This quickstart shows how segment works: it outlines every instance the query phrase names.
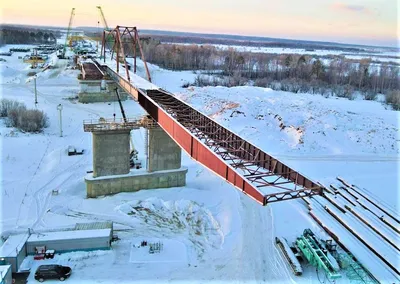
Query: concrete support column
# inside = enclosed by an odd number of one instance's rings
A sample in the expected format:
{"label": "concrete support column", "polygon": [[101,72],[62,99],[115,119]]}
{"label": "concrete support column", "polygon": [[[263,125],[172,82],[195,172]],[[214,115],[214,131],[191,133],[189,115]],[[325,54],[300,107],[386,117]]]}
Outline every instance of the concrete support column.
{"label": "concrete support column", "polygon": [[113,131],[103,131],[93,132],[93,177],[128,174],[130,170],[129,158],[130,146],[130,130],[115,130]]}
{"label": "concrete support column", "polygon": [[148,152],[147,171],[152,172],[157,171],[177,169],[181,168],[181,150],[179,146],[175,143],[163,129],[159,128],[150,128],[148,132]]}

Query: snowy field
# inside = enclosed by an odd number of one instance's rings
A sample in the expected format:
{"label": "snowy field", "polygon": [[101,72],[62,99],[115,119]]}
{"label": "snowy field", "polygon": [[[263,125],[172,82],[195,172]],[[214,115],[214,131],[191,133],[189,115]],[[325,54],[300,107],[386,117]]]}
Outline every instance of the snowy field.
{"label": "snowy field", "polygon": [[[0,119],[1,167],[1,233],[26,232],[28,227],[37,230],[61,227],[87,221],[113,221],[120,240],[114,243],[112,251],[81,252],[58,255],[52,262],[69,265],[73,270],[69,283],[162,283],[167,282],[214,283],[255,283],[265,281],[275,283],[320,283],[314,267],[305,267],[303,277],[294,276],[283,260],[274,243],[275,236],[282,236],[292,243],[307,227],[326,239],[326,234],[309,216],[306,204],[300,200],[287,201],[262,207],[183,154],[182,165],[188,167],[187,186],[178,188],[145,190],[134,193],[124,193],[92,199],[86,199],[84,176],[92,167],[91,134],[83,132],[83,119],[122,117],[117,103],[79,104],[75,98],[79,89],[76,77],[80,71],[69,69],[65,60],[58,60],[52,56],[57,68],[39,73],[37,81],[39,108],[48,114],[51,125],[40,134],[29,134],[5,127],[4,120]],[[212,87],[181,89],[183,83],[193,81],[196,75],[192,72],[175,72],[164,70],[150,64],[150,71],[155,85],[174,93],[180,98],[274,156],[316,181],[326,184],[333,182],[338,175],[367,190],[375,197],[395,210],[399,210],[399,113],[388,109],[379,102],[339,99],[307,94],[295,94],[254,87]],[[14,53],[11,57],[4,57],[8,62],[1,62],[1,97],[24,102],[28,108],[35,108],[33,82],[28,80],[27,73],[33,71],[17,57],[23,54]],[[179,250],[178,261],[169,263],[144,261],[139,264],[132,255],[133,246],[143,239],[168,240],[163,243]],[[133,100],[122,102],[128,117],[136,117],[145,113]],[[133,139],[140,156],[144,160],[144,131],[133,131]],[[63,137],[59,137],[57,104],[63,104]],[[86,150],[82,156],[66,156],[69,144]],[[27,258],[27,265],[33,269],[43,263]],[[139,65],[138,74],[145,78],[143,65]],[[345,277],[335,283],[349,283]],[[55,189],[59,190],[57,197],[50,193]],[[35,283],[31,274],[28,283]]]}

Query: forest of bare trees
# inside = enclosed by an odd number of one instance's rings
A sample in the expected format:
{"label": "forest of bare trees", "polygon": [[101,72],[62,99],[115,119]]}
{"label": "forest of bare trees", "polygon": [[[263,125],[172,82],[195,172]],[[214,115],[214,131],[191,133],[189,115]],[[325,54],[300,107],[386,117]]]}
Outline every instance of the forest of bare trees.
{"label": "forest of bare trees", "polygon": [[348,59],[343,56],[333,56],[329,58],[297,54],[287,54],[283,55],[262,53],[240,52],[233,49],[222,50],[210,45],[185,45],[165,44],[152,40],[143,41],[143,48],[147,61],[167,69],[176,70],[202,70],[202,75],[198,75],[194,83],[188,82],[186,86],[191,84],[199,86],[212,85],[237,86],[246,84],[293,92],[306,92],[315,94],[330,95],[352,99],[357,92],[362,94],[365,99],[372,100],[379,94],[385,94],[388,103],[392,105],[394,109],[400,109],[400,99],[399,66],[395,63],[381,63],[377,64],[368,59],[358,60]]}
{"label": "forest of bare trees", "polygon": [[56,43],[56,38],[61,36],[61,33],[58,31],[23,27],[1,26],[0,29],[0,46],[6,44],[37,44]]}

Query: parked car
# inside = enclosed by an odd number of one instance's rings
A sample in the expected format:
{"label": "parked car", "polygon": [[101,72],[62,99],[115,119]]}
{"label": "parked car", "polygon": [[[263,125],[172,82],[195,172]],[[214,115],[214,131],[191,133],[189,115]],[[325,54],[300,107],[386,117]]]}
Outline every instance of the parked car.
{"label": "parked car", "polygon": [[35,279],[39,281],[40,282],[42,282],[47,279],[60,279],[58,280],[63,281],[66,279],[70,276],[72,271],[70,267],[58,265],[42,265],[37,268],[37,269],[35,273]]}

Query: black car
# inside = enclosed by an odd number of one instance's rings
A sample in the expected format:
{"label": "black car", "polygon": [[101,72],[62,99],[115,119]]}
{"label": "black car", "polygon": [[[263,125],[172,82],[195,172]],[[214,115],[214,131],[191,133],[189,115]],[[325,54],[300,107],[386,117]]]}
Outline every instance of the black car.
{"label": "black car", "polygon": [[70,267],[58,265],[42,265],[37,268],[37,269],[35,273],[35,279],[39,281],[39,282],[43,282],[46,279],[60,279],[58,280],[63,281],[66,279],[71,275],[71,271],[72,271]]}

